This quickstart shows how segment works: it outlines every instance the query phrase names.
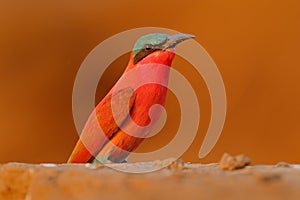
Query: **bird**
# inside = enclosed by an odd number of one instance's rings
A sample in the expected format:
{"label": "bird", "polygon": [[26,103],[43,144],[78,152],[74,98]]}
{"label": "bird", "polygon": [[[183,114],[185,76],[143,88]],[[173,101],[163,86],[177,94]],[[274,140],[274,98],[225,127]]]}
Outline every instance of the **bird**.
{"label": "bird", "polygon": [[[143,142],[145,138],[153,128],[153,126],[147,129],[136,130],[132,124],[134,123],[140,127],[144,127],[150,124],[155,125],[159,119],[162,113],[160,109],[156,110],[150,119],[149,112],[152,106],[157,104],[165,107],[168,88],[164,85],[153,83],[145,84],[135,89],[136,82],[142,82],[150,76],[156,81],[168,83],[170,68],[175,55],[175,46],[186,40],[194,38],[194,35],[180,33],[171,35],[160,33],[152,33],[140,37],[135,43],[131,52],[128,64],[120,78],[112,88],[98,104],[89,116],[76,144],[67,162],[72,163],[120,163],[127,162],[127,157]],[[132,70],[136,70],[134,77],[128,78],[127,74]],[[102,133],[98,132],[101,127]]]}

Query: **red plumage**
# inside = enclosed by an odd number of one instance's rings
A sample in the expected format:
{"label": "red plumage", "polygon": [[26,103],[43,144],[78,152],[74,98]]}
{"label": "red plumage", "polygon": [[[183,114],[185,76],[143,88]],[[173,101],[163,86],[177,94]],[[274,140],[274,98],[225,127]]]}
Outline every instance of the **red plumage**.
{"label": "red plumage", "polygon": [[[95,156],[107,156],[108,159],[114,162],[121,162],[127,157],[129,153],[137,148],[144,139],[143,137],[141,138],[126,134],[123,130],[120,129],[113,117],[112,110],[112,104],[115,106],[113,110],[117,111],[115,118],[118,122],[122,122],[122,126],[128,127],[129,131],[131,126],[127,111],[129,108],[131,118],[136,124],[143,127],[149,124],[151,120],[149,116],[149,109],[155,104],[165,105],[167,91],[166,87],[155,83],[143,85],[134,91],[129,87],[122,88],[122,83],[127,83],[124,85],[134,85],[134,81],[142,81],[148,77],[147,71],[148,69],[155,79],[167,82],[169,77],[169,70],[162,69],[162,66],[170,66],[174,57],[174,52],[171,50],[159,50],[148,55],[136,64],[134,64],[134,55],[131,53],[129,62],[127,67],[120,79],[107,95],[102,99],[88,119],[80,137],[68,161],[71,163],[83,163],[91,161]],[[136,73],[136,80],[132,79],[127,80],[125,74],[131,70],[139,68],[144,65],[146,70]],[[161,112],[157,111],[154,115],[154,122],[159,119]],[[101,127],[104,134],[99,133],[99,124]],[[129,102],[124,99],[130,98]],[[143,135],[148,133],[139,133]],[[111,98],[113,94],[115,98]]]}

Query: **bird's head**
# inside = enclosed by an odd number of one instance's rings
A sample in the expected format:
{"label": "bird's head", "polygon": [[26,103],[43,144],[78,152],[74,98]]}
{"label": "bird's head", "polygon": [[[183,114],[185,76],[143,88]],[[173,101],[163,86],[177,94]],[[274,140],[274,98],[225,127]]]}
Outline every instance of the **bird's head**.
{"label": "bird's head", "polygon": [[154,34],[150,34],[143,36],[137,40],[137,41],[134,46],[132,53],[132,61],[134,65],[138,64],[139,63],[143,64],[150,63],[159,63],[163,64],[170,65],[174,57],[174,49],[176,45],[188,39],[196,37],[194,35],[186,34],[177,34],[170,36],[166,34],[160,34],[156,33]]}

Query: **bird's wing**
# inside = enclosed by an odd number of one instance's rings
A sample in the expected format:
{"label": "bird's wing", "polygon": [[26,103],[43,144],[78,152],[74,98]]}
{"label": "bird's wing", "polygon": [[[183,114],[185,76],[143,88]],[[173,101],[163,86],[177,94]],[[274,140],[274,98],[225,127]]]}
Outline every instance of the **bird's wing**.
{"label": "bird's wing", "polygon": [[[76,145],[68,161],[70,163],[85,163],[92,159],[103,147],[113,135],[113,134],[119,130],[119,126],[127,117],[133,105],[135,98],[134,90],[129,87],[120,90],[114,93],[110,92],[107,96],[103,98],[101,102],[97,105],[95,109],[89,117],[86,123],[79,140]],[[112,112],[114,112],[114,117],[112,113]],[[102,132],[100,129],[101,126]]]}

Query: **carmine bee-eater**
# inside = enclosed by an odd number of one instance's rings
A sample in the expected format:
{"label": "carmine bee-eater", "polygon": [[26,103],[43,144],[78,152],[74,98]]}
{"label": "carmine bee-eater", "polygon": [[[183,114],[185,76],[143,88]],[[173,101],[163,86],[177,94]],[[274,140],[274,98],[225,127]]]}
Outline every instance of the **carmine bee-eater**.
{"label": "carmine bee-eater", "polygon": [[[88,119],[83,129],[79,139],[68,161],[70,163],[103,162],[108,161],[118,163],[125,162],[128,155],[138,147],[145,138],[145,136],[152,130],[146,129],[141,131],[132,126],[132,122],[141,127],[146,127],[153,119],[155,124],[161,115],[160,111],[156,112],[152,118],[149,117],[149,111],[152,106],[156,104],[165,105],[166,97],[168,88],[163,85],[156,83],[145,84],[139,87],[135,88],[135,82],[141,82],[149,76],[158,82],[168,82],[170,69],[175,53],[174,49],[176,45],[183,41],[194,37],[193,35],[185,34],[177,34],[170,36],[166,34],[148,34],[138,39],[130,55],[130,59],[127,67],[117,83],[113,87],[110,91],[100,102],[96,107]],[[127,78],[126,73],[132,70],[138,70],[135,74],[135,78]],[[99,134],[99,126],[103,131]],[[145,70],[139,70],[143,65]],[[163,66],[167,66],[167,70],[165,70]],[[133,85],[132,88],[127,86]],[[123,83],[127,83],[122,87]]]}

